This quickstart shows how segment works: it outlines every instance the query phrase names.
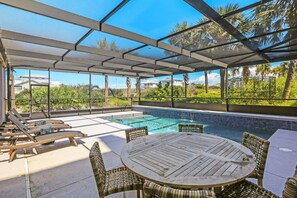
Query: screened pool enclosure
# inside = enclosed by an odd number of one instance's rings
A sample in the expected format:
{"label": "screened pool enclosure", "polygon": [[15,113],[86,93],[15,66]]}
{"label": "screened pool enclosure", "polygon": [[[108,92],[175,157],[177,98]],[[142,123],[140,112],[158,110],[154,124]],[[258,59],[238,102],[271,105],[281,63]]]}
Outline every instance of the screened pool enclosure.
{"label": "screened pool enclosure", "polygon": [[[221,80],[220,84],[221,90],[220,105],[226,105],[209,108],[213,110],[230,111],[228,95],[230,80],[228,75],[232,68],[285,61],[288,61],[286,79],[285,87],[290,88],[297,66],[297,2],[293,0],[244,0],[239,2],[232,0],[221,1],[205,0],[166,0],[162,1],[152,0],[147,1],[131,0],[96,1],[92,0],[65,1],[53,0],[0,0],[0,14],[1,88],[1,115],[5,113],[4,109],[9,109],[16,104],[14,73],[17,69],[27,69],[29,78],[28,107],[32,115],[32,106],[38,105],[32,97],[33,86],[43,86],[48,96],[43,101],[46,107],[39,104],[49,117],[52,111],[62,110],[52,108],[55,99],[62,103],[62,99],[51,97],[51,74],[57,72],[74,72],[78,75],[85,75],[86,91],[80,94],[78,100],[85,104],[78,108],[76,104],[68,109],[91,111],[98,108],[103,108],[108,97],[116,97],[108,88],[108,76],[130,77],[133,83],[126,82],[128,91],[120,97],[127,102],[119,106],[130,107],[132,103],[148,105],[154,101],[146,98],[147,103],[141,103],[141,82],[145,79],[166,76],[170,77],[170,84],[174,85],[174,75],[182,75],[188,73],[216,70],[220,70]],[[187,108],[209,109],[207,107],[182,106],[179,102],[188,102],[173,98],[173,86],[171,86],[171,95],[165,106]],[[47,83],[32,83],[32,73],[36,70],[46,71]],[[92,82],[99,80],[103,82],[106,87],[94,88]],[[93,97],[94,90],[102,91],[101,97]],[[285,98],[273,98],[277,99],[291,100],[288,96],[290,92],[283,94]],[[183,84],[186,88],[189,83],[185,78]],[[269,90],[273,94],[274,89],[270,86]],[[188,103],[200,103],[195,100]],[[189,96],[185,93],[180,98]],[[271,77],[270,85],[274,85]],[[241,111],[237,108],[232,111]]]}

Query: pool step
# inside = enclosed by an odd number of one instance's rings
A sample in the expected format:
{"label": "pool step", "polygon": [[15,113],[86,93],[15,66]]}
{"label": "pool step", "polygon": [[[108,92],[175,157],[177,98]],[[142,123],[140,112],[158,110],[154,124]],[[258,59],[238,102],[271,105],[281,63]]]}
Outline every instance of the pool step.
{"label": "pool step", "polygon": [[142,116],[143,114],[143,112],[129,111],[131,112],[124,112],[118,113],[114,115],[109,115],[100,117],[100,118],[110,120],[116,119],[120,119],[130,117]]}

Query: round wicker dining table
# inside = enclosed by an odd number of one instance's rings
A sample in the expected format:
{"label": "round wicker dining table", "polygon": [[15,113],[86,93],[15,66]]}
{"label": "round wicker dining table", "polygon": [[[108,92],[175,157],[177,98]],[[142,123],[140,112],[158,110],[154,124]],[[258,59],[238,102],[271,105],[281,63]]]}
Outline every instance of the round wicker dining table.
{"label": "round wicker dining table", "polygon": [[193,133],[178,133],[164,133],[154,134],[138,138],[126,144],[123,148],[121,154],[121,159],[124,165],[130,170],[141,177],[159,184],[177,188],[200,188],[219,187],[235,183],[244,179],[251,175],[256,167],[254,154],[247,148],[240,144],[228,139],[221,137],[207,134]]}

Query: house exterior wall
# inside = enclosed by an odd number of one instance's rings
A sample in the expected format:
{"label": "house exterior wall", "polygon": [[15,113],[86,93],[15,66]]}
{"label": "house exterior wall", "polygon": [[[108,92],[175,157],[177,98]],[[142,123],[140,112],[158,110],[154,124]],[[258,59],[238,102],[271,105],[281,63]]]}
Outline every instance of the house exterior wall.
{"label": "house exterior wall", "polygon": [[[183,81],[177,80],[173,80],[173,85],[176,86],[184,86],[184,85]],[[162,86],[165,86],[168,82],[170,85],[171,81],[171,80],[165,80],[161,81]]]}
{"label": "house exterior wall", "polygon": [[[15,78],[15,94],[17,94],[25,90],[30,88],[29,77],[25,76],[21,76],[17,78]],[[48,77],[44,76],[36,76],[32,75],[31,78],[31,85],[41,84],[44,85],[48,85],[49,79],[48,81]],[[51,81],[51,87],[59,87],[62,83],[55,81]]]}
{"label": "house exterior wall", "polygon": [[143,83],[142,86],[142,88],[146,89],[147,88],[153,88],[157,87],[157,84],[155,83]]}

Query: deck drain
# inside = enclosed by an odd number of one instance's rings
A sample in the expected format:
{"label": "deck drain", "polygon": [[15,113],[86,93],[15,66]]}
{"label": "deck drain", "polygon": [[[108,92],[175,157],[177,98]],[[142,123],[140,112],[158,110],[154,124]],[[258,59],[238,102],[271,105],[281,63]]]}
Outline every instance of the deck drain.
{"label": "deck drain", "polygon": [[279,150],[286,152],[292,152],[292,150],[287,148],[279,148]]}

